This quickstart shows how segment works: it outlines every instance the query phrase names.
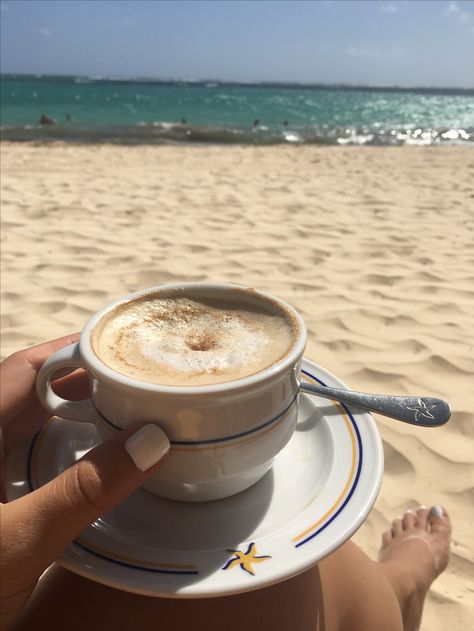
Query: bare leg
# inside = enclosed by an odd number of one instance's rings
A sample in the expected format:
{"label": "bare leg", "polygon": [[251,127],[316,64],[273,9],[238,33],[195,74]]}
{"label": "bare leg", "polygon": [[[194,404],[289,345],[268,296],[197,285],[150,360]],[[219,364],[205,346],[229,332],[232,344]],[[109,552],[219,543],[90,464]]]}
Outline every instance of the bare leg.
{"label": "bare leg", "polygon": [[[15,631],[25,629],[76,630],[130,629],[144,631],[168,628],[175,630],[195,629],[237,631],[245,627],[248,631],[266,629],[290,631],[373,631],[412,631],[419,622],[424,596],[431,582],[446,564],[449,545],[449,523],[446,516],[434,524],[422,511],[412,529],[406,520],[406,528],[394,528],[394,535],[384,536],[381,561],[372,561],[351,542],[345,544],[317,566],[291,579],[271,587],[230,597],[201,600],[175,600],[144,597],[118,591],[79,577],[56,566],[52,568],[36,590],[33,598],[15,627]],[[432,570],[436,562],[438,569]]]}
{"label": "bare leg", "polygon": [[449,558],[451,527],[449,517],[443,509],[437,507],[431,510],[422,507],[415,512],[409,511],[400,519],[393,520],[392,529],[383,534],[380,558],[380,565],[393,588],[399,602],[405,631],[419,630],[425,597],[432,582],[446,568]]}
{"label": "bare leg", "polygon": [[82,578],[55,565],[44,578],[14,631],[46,628],[51,631],[67,629],[73,631],[112,629],[150,631],[160,629],[222,631],[253,630],[270,629],[274,631],[335,631],[366,630],[402,631],[402,622],[398,602],[388,580],[379,569],[379,564],[371,560],[352,543],[348,542],[317,566],[293,578],[269,588],[228,597],[204,600],[178,600],[149,598],[115,590]]}
{"label": "bare leg", "polygon": [[197,600],[179,600],[145,597],[115,590],[82,578],[56,566],[51,569],[35,593],[34,598],[13,630],[47,629],[51,631],[73,631],[115,629],[119,631],[157,631],[162,629],[208,631],[240,631],[245,628],[250,631],[266,629],[288,631],[336,630],[340,628],[334,618],[334,612],[326,612],[325,600],[319,571],[316,567],[292,579],[265,589],[227,597]]}

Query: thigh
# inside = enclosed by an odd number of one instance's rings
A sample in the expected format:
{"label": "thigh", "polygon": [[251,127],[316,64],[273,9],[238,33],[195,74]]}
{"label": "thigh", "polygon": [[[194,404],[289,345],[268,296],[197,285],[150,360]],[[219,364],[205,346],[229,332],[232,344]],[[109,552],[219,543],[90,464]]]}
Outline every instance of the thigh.
{"label": "thigh", "polygon": [[337,631],[338,627],[334,624],[332,612],[325,612],[323,588],[317,566],[293,578],[268,588],[227,597],[195,600],[164,599],[135,595],[95,583],[55,566],[44,576],[31,601],[14,627],[15,631],[45,628],[49,630],[88,631],[111,629],[148,631],[160,629],[190,629],[210,631],[233,631],[270,629],[274,631],[305,631],[312,630]]}
{"label": "thigh", "polygon": [[293,578],[270,587],[229,597],[195,600],[164,599],[141,596],[113,589],[80,577],[54,565],[44,577],[15,627],[15,631],[43,628],[73,631],[86,628],[91,631],[109,628],[149,631],[162,627],[176,630],[192,628],[196,630],[214,631],[231,631],[271,629],[275,631],[335,631],[366,630],[400,631],[402,627],[399,607],[392,589],[377,564],[372,561],[349,541],[318,565]]}

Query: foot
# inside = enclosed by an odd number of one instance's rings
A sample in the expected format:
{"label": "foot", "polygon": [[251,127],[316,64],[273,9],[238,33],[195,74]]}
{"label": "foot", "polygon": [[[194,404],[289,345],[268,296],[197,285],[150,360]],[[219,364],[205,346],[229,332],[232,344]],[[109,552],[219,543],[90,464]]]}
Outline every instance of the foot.
{"label": "foot", "polygon": [[379,561],[396,594],[400,604],[405,631],[412,631],[419,629],[424,599],[431,584],[446,567],[449,559],[451,528],[449,517],[445,510],[440,507],[425,508],[421,507],[415,512],[410,510],[405,513],[402,519],[395,519],[390,530],[383,533]]}

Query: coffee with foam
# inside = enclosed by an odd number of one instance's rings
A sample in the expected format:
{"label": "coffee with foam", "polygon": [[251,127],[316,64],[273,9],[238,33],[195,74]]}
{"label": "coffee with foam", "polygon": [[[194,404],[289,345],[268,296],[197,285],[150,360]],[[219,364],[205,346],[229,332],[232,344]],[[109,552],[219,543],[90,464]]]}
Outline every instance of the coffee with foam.
{"label": "coffee with foam", "polygon": [[234,292],[236,296],[213,297],[180,294],[169,296],[156,293],[120,305],[104,316],[92,332],[92,346],[95,353],[103,363],[121,374],[140,380],[157,384],[179,386],[209,385],[239,379],[261,371],[282,359],[291,349],[296,339],[297,327],[290,314],[282,307],[270,300],[242,290]]}

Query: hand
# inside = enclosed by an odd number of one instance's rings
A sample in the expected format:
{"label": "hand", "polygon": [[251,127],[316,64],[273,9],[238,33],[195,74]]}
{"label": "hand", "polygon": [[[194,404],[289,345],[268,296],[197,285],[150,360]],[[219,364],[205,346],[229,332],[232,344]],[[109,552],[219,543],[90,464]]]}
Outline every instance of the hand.
{"label": "hand", "polygon": [[[141,424],[129,427],[90,451],[81,459],[46,485],[23,497],[1,506],[1,575],[0,592],[1,628],[6,629],[13,621],[30,597],[40,576],[87,526],[101,515],[111,510],[142,484],[156,469],[170,447],[167,437],[158,426]],[[50,416],[41,406],[35,394],[35,382],[38,370],[50,354],[79,339],[78,333],[12,354],[0,366],[1,390],[0,394],[1,434],[3,444],[2,455],[34,435]],[[69,399],[86,398],[88,391],[87,374],[82,370],[78,370],[53,382],[53,388],[59,395]]]}

